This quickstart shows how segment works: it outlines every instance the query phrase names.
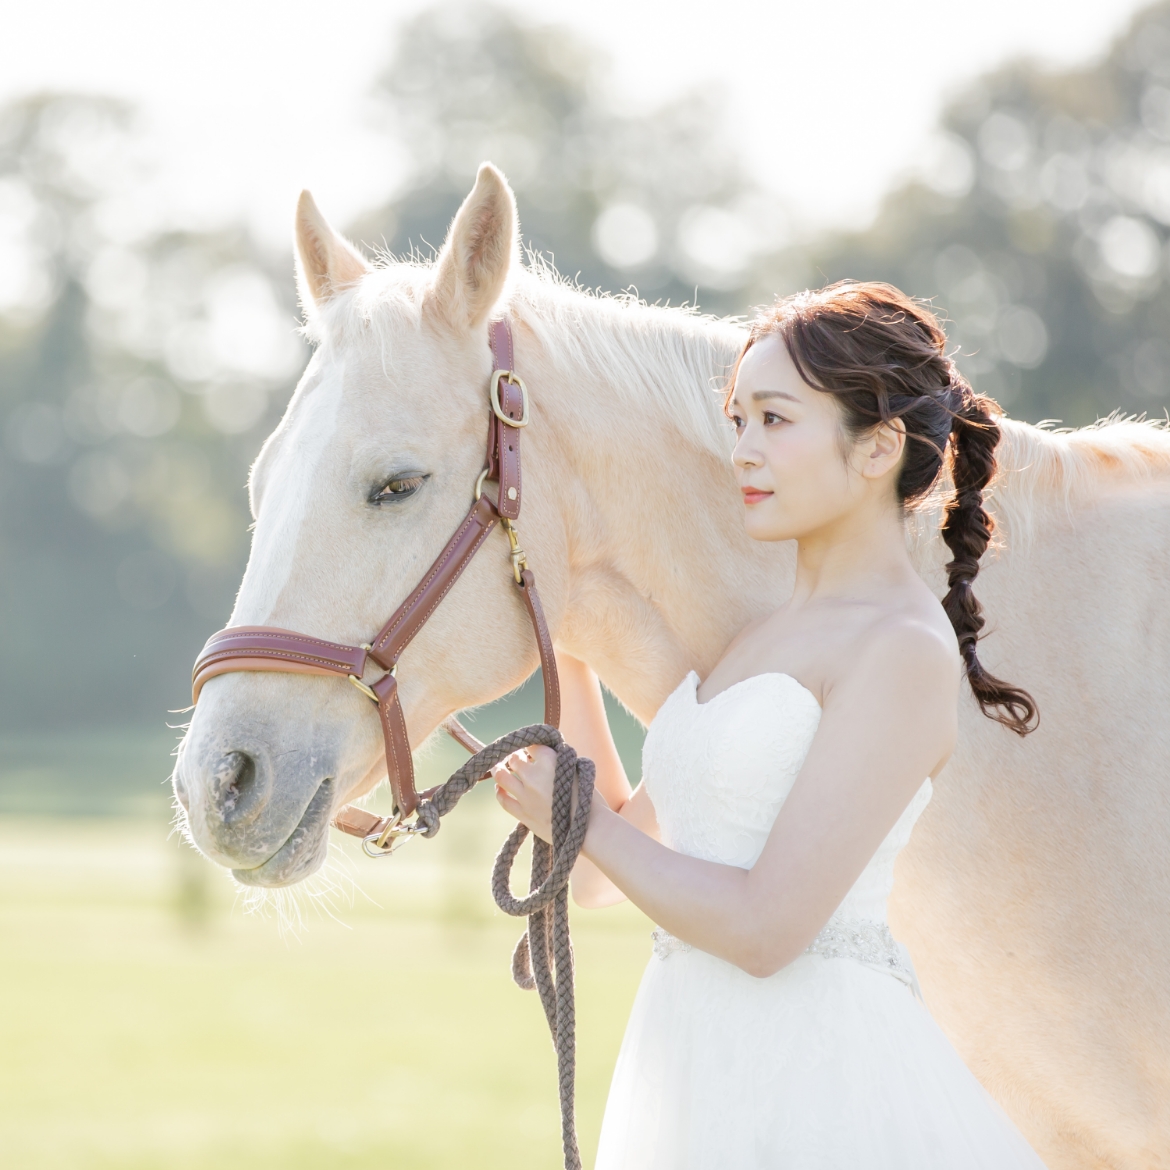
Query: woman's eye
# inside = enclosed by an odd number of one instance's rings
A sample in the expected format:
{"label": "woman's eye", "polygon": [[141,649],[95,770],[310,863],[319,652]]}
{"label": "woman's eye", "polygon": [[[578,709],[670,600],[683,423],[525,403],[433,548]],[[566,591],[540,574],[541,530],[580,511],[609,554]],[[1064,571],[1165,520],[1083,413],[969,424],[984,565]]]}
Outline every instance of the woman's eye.
{"label": "woman's eye", "polygon": [[370,502],[374,504],[380,504],[390,501],[406,498],[415,493],[428,477],[424,475],[418,475],[409,477],[393,478],[388,481],[371,495]]}
{"label": "woman's eye", "polygon": [[764,412],[764,421],[765,425],[770,425],[786,421],[783,417],[772,412]]}
{"label": "woman's eye", "polygon": [[730,415],[734,427],[737,431],[742,429],[745,425],[744,419],[736,415]]}

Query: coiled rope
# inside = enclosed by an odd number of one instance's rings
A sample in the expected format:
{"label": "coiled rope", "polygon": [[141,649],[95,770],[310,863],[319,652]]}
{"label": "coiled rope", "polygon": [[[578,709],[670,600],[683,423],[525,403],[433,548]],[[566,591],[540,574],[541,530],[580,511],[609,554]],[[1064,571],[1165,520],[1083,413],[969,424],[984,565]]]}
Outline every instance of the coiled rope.
{"label": "coiled rope", "polygon": [[[557,1056],[564,1170],[582,1170],[575,1129],[574,1093],[575,1079],[575,1005],[572,950],[567,905],[570,875],[586,836],[596,771],[592,761],[579,756],[554,727],[537,724],[512,731],[480,750],[417,808],[422,836],[431,837],[438,832],[440,821],[491,768],[521,748],[540,745],[555,749],[557,756],[552,799],[552,845],[534,836],[529,894],[517,899],[510,890],[511,869],[529,830],[519,823],[503,844],[493,866],[492,893],[498,907],[507,914],[528,919],[527,928],[513,952],[512,976],[521,989],[537,989],[547,1019]],[[574,788],[578,806],[573,810]]]}

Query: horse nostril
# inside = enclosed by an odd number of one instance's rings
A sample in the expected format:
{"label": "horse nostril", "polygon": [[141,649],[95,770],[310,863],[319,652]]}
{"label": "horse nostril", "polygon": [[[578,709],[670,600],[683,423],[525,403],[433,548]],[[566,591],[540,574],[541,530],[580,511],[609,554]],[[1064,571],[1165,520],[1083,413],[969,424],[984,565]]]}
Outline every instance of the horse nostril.
{"label": "horse nostril", "polygon": [[212,785],[212,798],[225,824],[238,819],[248,810],[256,789],[256,767],[254,759],[243,751],[233,751],[224,755],[219,761],[214,771]]}

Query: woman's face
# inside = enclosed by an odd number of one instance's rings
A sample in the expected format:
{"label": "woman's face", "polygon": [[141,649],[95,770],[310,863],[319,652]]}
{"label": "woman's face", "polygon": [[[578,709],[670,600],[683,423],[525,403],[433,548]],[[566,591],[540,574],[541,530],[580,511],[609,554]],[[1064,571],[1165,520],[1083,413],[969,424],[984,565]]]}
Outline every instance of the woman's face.
{"label": "woman's face", "polygon": [[840,408],[832,394],[811,388],[800,376],[781,337],[770,334],[752,346],[741,361],[728,409],[736,425],[737,441],[732,459],[746,508],[746,530],[753,539],[771,541],[803,538],[832,526],[873,498],[875,481],[895,471],[901,452],[900,436],[886,433],[886,446],[897,445],[897,452],[876,450],[873,438],[852,443],[844,433]]}

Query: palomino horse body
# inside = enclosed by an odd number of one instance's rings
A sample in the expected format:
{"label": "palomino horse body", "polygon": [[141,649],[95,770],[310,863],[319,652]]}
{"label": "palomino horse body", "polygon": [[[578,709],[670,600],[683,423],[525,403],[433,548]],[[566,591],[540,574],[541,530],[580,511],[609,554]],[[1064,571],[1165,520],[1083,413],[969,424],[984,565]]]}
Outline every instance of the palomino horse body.
{"label": "palomino horse body", "polygon": [[[525,436],[523,540],[557,645],[588,661],[637,717],[647,722],[687,670],[707,671],[743,624],[784,600],[791,585],[792,549],[749,541],[728,459],[732,441],[715,393],[743,341],[738,327],[675,311],[585,295],[518,266],[514,201],[501,176],[484,167],[434,267],[398,263],[372,270],[304,198],[297,218],[302,290],[318,348],[286,413],[253,468],[254,547],[230,624],[276,626],[358,646],[406,596],[465,514],[482,464],[491,315],[508,314],[533,417]],[[989,669],[1030,689],[1040,703],[1041,730],[1021,741],[963,702],[961,743],[901,863],[891,914],[915,959],[930,1007],[964,1057],[1055,1169],[1170,1166],[1170,722],[1170,434],[1129,422],[1061,435],[1007,422],[993,507],[1003,536],[976,583],[990,620],[981,653]],[[198,847],[252,885],[289,885],[321,864],[331,813],[372,788],[384,773],[381,732],[369,701],[342,681],[285,674],[229,673],[206,683],[176,769],[175,788]],[[398,681],[411,742],[419,743],[451,713],[505,694],[534,670],[538,657],[507,566],[507,538],[496,532],[402,657]],[[936,535],[938,512],[924,511],[914,525],[921,571],[940,591],[945,550]]]}

